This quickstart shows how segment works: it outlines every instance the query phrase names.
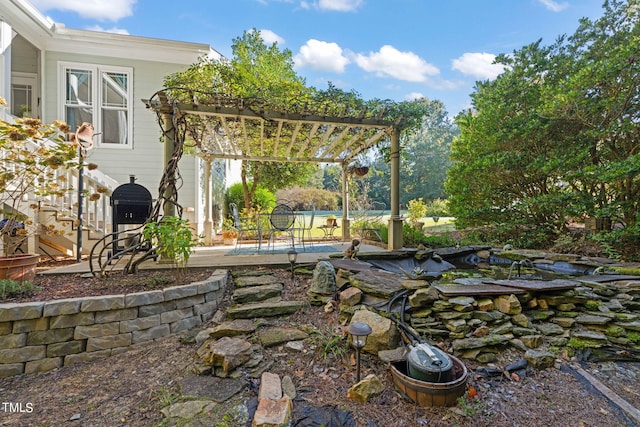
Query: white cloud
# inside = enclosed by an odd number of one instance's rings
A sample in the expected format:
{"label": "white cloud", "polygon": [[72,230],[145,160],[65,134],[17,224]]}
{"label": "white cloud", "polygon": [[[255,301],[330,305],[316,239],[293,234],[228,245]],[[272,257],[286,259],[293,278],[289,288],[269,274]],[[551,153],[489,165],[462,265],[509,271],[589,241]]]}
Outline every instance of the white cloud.
{"label": "white cloud", "polygon": [[548,9],[554,12],[559,12],[567,8],[569,5],[567,2],[559,3],[557,1],[551,0],[537,0],[542,4]]}
{"label": "white cloud", "polygon": [[260,29],[262,30],[259,30],[261,38],[266,44],[270,45],[274,43],[276,43],[280,45],[283,45],[285,41],[284,38],[283,38],[274,32],[270,30],[264,29]]}
{"label": "white cloud", "polygon": [[351,12],[355,11],[363,4],[363,0],[315,0],[311,1],[305,0],[301,0],[299,4],[301,8],[307,10],[315,8],[315,9],[332,11],[343,12]]}
{"label": "white cloud", "polygon": [[404,96],[404,99],[409,101],[423,98],[425,97],[424,94],[417,92],[412,92],[408,94]]}
{"label": "white cloud", "polygon": [[345,66],[351,61],[343,54],[343,50],[338,44],[321,41],[314,39],[309,39],[306,44],[301,47],[298,53],[293,57],[296,67],[301,68],[307,67],[317,71],[327,71],[339,73],[344,72]]}
{"label": "white cloud", "polygon": [[390,45],[386,45],[381,47],[378,52],[371,52],[367,55],[359,54],[355,57],[356,64],[366,71],[373,72],[380,77],[390,77],[405,81],[416,82],[426,82],[430,76],[434,76],[439,74],[439,69],[433,65],[428,63],[417,55],[412,52],[402,52]]}
{"label": "white cloud", "polygon": [[111,0],[107,1],[99,0],[30,0],[39,11],[45,11],[53,9],[76,12],[82,17],[94,19],[102,21],[105,20],[115,21],[133,14],[132,6],[136,3],[137,0]]}
{"label": "white cloud", "polygon": [[492,64],[495,59],[495,55],[488,53],[465,53],[460,57],[452,61],[452,69],[457,70],[464,74],[477,78],[493,80],[504,71],[504,66],[500,64]]}
{"label": "white cloud", "polygon": [[98,25],[87,27],[86,26],[86,30],[102,32],[105,32],[118,34],[129,35],[129,32],[125,29],[124,29],[113,27],[109,29],[106,29]]}
{"label": "white cloud", "polygon": [[318,8],[322,10],[327,10],[345,12],[355,11],[363,4],[363,0],[318,0]]}

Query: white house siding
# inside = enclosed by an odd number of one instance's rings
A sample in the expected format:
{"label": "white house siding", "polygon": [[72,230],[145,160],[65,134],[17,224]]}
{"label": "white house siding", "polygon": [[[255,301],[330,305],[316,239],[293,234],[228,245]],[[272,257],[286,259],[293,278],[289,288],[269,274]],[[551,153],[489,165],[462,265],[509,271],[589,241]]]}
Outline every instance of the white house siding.
{"label": "white house siding", "polygon": [[[129,175],[135,175],[138,183],[148,189],[155,199],[158,194],[158,188],[164,167],[164,146],[160,139],[161,135],[155,113],[147,109],[141,100],[150,98],[155,92],[162,89],[164,76],[184,69],[190,64],[182,65],[167,63],[87,55],[87,51],[76,54],[49,51],[45,53],[44,65],[45,73],[44,119],[48,121],[59,118],[60,99],[58,91],[59,79],[58,71],[60,62],[68,62],[129,67],[133,69],[133,142],[133,149],[97,147],[88,154],[88,161],[99,165],[99,170],[122,183],[129,183]],[[179,203],[185,208],[192,207],[197,211],[198,180],[196,174],[196,160],[193,156],[185,155],[180,163],[180,173],[184,185],[179,190]]]}
{"label": "white house siding", "polygon": [[19,72],[37,74],[39,70],[38,67],[39,60],[38,59],[39,53],[38,49],[19,35],[15,35],[12,40],[11,59],[13,72]]}

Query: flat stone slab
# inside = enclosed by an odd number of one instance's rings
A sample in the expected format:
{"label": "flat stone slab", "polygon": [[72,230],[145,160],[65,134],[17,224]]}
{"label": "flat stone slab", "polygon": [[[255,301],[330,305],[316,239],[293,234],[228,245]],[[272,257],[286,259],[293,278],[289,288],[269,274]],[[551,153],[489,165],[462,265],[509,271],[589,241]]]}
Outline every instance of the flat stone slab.
{"label": "flat stone slab", "polygon": [[444,296],[458,296],[481,295],[498,295],[521,294],[525,293],[526,291],[522,289],[490,284],[471,284],[467,285],[461,284],[436,284],[432,286]]}
{"label": "flat stone slab", "polygon": [[373,267],[372,265],[366,262],[357,260],[330,258],[332,259],[327,260],[333,265],[336,270],[340,269],[355,272],[371,270]]}
{"label": "flat stone slab", "polygon": [[379,270],[371,270],[367,271],[361,271],[350,277],[351,285],[361,290],[365,293],[384,298],[390,298],[398,292],[404,290],[401,284],[402,279],[399,275]]}
{"label": "flat stone slab", "polygon": [[241,378],[236,379],[208,376],[188,375],[180,381],[180,388],[183,396],[203,398],[207,398],[219,403],[223,402],[242,391],[247,383]]}
{"label": "flat stone slab", "polygon": [[244,319],[239,320],[234,320],[230,322],[225,322],[211,329],[209,336],[214,339],[220,338],[225,336],[230,337],[242,335],[249,334],[256,330],[256,325],[252,320]]}
{"label": "flat stone slab", "polygon": [[278,302],[265,302],[249,304],[245,304],[231,307],[227,310],[227,315],[232,319],[244,319],[262,317],[270,317],[291,314],[304,307],[307,303],[306,301],[280,301]]}
{"label": "flat stone slab", "polygon": [[620,281],[627,280],[636,281],[640,281],[640,276],[628,275],[603,274],[602,275],[595,274],[597,275],[587,275],[575,278],[579,281],[586,281],[590,282],[603,283]]}
{"label": "flat stone slab", "polygon": [[232,294],[232,299],[239,304],[262,301],[279,296],[283,289],[283,285],[280,283],[272,283],[274,284],[241,287],[234,290]]}
{"label": "flat stone slab", "polygon": [[302,340],[308,338],[308,334],[306,332],[293,328],[285,328],[278,327],[274,328],[271,328],[264,330],[259,333],[259,340],[264,347],[271,347],[285,342]]}
{"label": "flat stone slab", "polygon": [[255,286],[275,284],[277,283],[282,284],[281,280],[272,275],[260,275],[258,276],[246,276],[236,277],[234,280],[234,286],[239,287]]}
{"label": "flat stone slab", "polygon": [[485,283],[514,288],[523,289],[529,291],[549,291],[573,289],[581,283],[573,280],[565,280],[561,279],[549,281],[537,280],[513,279],[502,279],[500,280],[484,280],[483,282]]}
{"label": "flat stone slab", "polygon": [[579,323],[583,324],[598,325],[605,325],[613,320],[609,317],[593,315],[585,314],[581,314],[574,319]]}

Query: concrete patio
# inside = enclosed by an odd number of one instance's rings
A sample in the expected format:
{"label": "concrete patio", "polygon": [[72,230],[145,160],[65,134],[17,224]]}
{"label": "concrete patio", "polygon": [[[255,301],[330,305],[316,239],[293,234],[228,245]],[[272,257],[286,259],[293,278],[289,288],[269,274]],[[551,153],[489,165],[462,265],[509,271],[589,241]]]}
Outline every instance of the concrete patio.
{"label": "concrete patio", "polygon": [[[188,262],[188,268],[232,268],[252,266],[276,266],[289,265],[287,253],[270,253],[265,250],[259,254],[241,255],[231,254],[235,247],[227,245],[218,245],[207,247],[197,247]],[[91,272],[89,261],[85,260],[79,263],[53,268],[38,272],[38,274],[62,274],[87,273]],[[304,253],[298,248],[297,264],[315,263],[319,260],[328,258],[331,252],[314,252],[310,250]],[[172,269],[172,264],[159,262],[149,259],[140,265],[140,269]],[[330,242],[315,242],[315,244],[321,243],[335,248],[335,253],[342,253],[351,243],[338,241]],[[360,252],[385,252],[387,249],[371,244],[361,243]]]}

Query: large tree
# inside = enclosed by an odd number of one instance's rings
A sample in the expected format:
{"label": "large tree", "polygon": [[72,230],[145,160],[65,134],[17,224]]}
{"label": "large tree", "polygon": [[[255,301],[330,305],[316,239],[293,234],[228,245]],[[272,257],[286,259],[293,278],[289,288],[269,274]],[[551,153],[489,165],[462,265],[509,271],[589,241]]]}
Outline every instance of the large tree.
{"label": "large tree", "polygon": [[594,21],[583,19],[574,36],[559,38],[553,46],[543,47],[539,41],[507,55],[500,55],[496,61],[505,65],[505,72],[493,81],[478,82],[472,95],[473,109],[456,117],[462,133],[452,147],[453,166],[449,171],[446,187],[451,195],[450,206],[460,226],[488,224],[508,224],[528,229],[543,228],[553,232],[562,230],[568,217],[576,215],[604,215],[622,218],[627,223],[637,221],[640,184],[639,130],[640,70],[636,63],[640,45],[637,0],[604,2],[604,17]]}
{"label": "large tree", "polygon": [[575,168],[567,168],[566,175],[573,191],[583,202],[581,208],[587,215],[611,217],[628,225],[638,221],[640,209],[640,2],[636,0],[609,0],[604,3],[604,15],[597,20],[582,19],[576,32],[568,39],[568,43],[558,45],[557,52],[559,67],[554,71],[558,76],[556,85],[549,90],[546,114],[556,120],[571,124],[570,128],[576,135],[575,143],[579,148],[575,151],[581,161]]}
{"label": "large tree", "polygon": [[[173,74],[165,78],[165,87],[183,87],[205,92],[229,94],[239,98],[253,100],[268,100],[271,108],[285,108],[293,102],[303,103],[309,100],[313,93],[313,89],[307,87],[303,78],[297,75],[293,68],[292,52],[286,49],[280,50],[276,43],[267,46],[256,29],[244,33],[242,37],[234,39],[232,43],[233,58],[229,60],[202,59],[185,71]],[[304,163],[265,162],[242,160],[241,167],[241,179],[243,187],[245,206],[252,206],[253,197],[258,186],[262,186],[274,192],[281,188],[304,183],[316,169],[316,165]],[[179,97],[179,91],[174,94]]]}
{"label": "large tree", "polygon": [[454,137],[458,135],[457,127],[448,116],[443,103],[437,100],[431,101],[425,97],[414,101],[423,107],[424,113],[418,127],[404,134],[403,141],[403,156],[401,178],[401,203],[406,204],[410,200],[419,198],[432,199],[445,197],[444,183],[447,171],[451,165],[449,154]]}

